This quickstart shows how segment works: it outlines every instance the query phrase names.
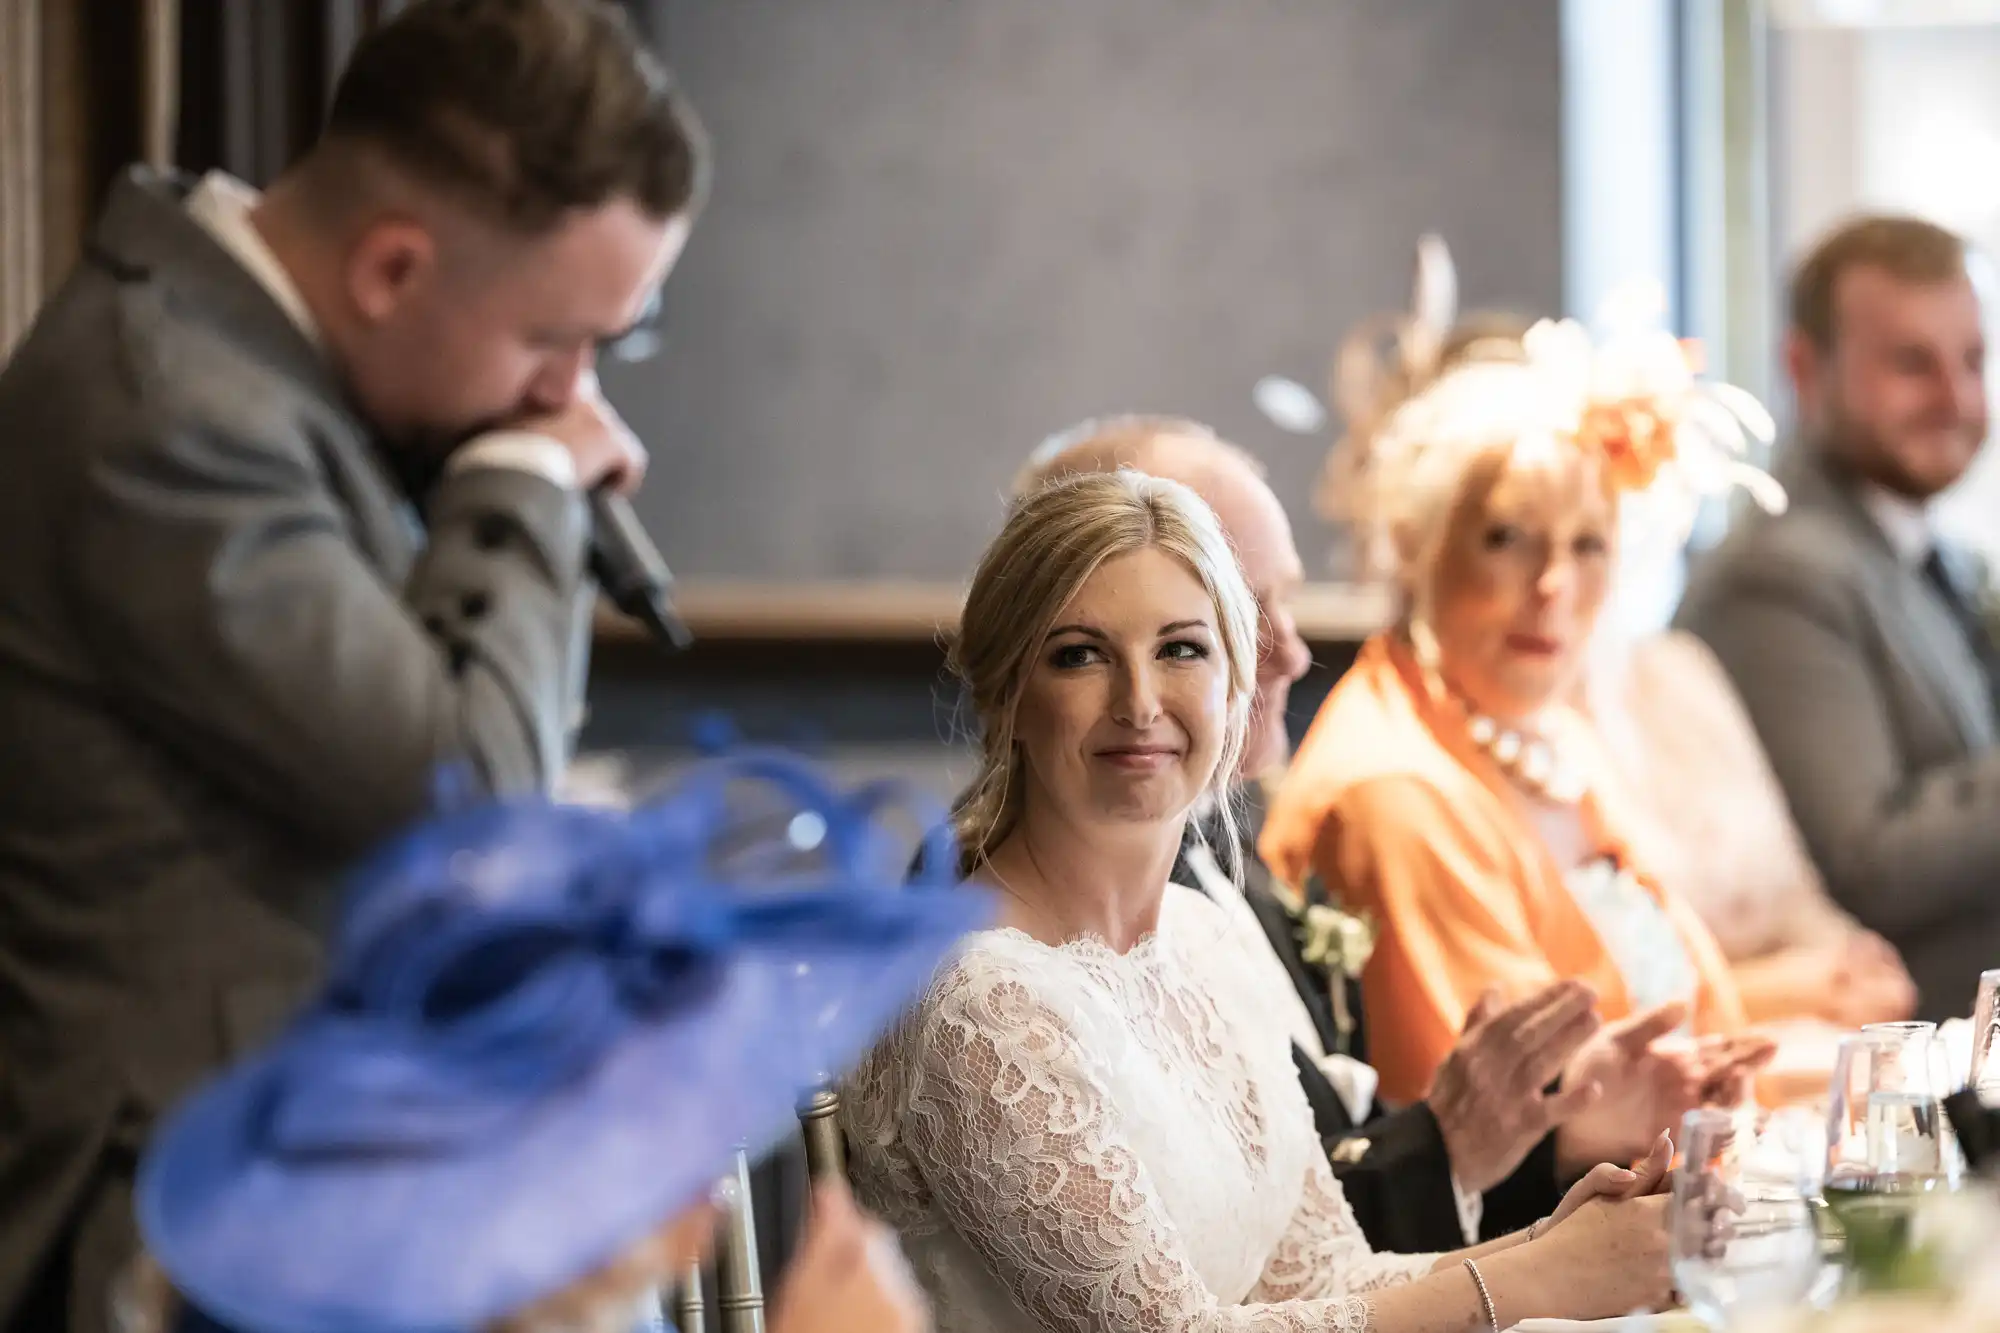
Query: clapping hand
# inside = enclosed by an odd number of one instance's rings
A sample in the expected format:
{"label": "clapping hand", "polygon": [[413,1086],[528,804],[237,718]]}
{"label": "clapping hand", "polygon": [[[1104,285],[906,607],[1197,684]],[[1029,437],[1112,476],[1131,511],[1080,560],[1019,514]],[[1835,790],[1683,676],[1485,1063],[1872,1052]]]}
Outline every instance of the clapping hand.
{"label": "clapping hand", "polygon": [[1425,1101],[1439,1124],[1455,1178],[1467,1189],[1481,1193],[1507,1177],[1552,1127],[1570,1119],[1599,1095],[1589,1081],[1573,1082],[1554,1095],[1546,1091],[1598,1029],[1594,993],[1580,982],[1563,980],[1509,1006],[1501,1007],[1496,992],[1487,991],[1469,1014],[1464,1034],[1441,1066]]}
{"label": "clapping hand", "polygon": [[1667,1039],[1687,1020],[1687,1005],[1673,1001],[1607,1026],[1579,1051],[1564,1075],[1564,1084],[1597,1087],[1602,1093],[1557,1131],[1558,1168],[1566,1176],[1605,1162],[1628,1162],[1648,1151],[1656,1135],[1678,1123],[1687,1110],[1700,1105],[1735,1105],[1743,1099],[1755,1074],[1775,1053],[1775,1043],[1756,1036],[1713,1036],[1690,1042]]}
{"label": "clapping hand", "polygon": [[1771,1061],[1777,1050],[1776,1042],[1769,1037],[1744,1034],[1708,1036],[1695,1043],[1693,1055],[1696,1076],[1699,1080],[1698,1105],[1730,1108],[1741,1105],[1752,1097],[1756,1073]]}
{"label": "clapping hand", "polygon": [[1842,1026],[1859,1026],[1867,1023],[1905,1020],[1915,1013],[1918,998],[1915,987],[1896,949],[1874,932],[1855,930],[1848,936],[1840,950],[1832,977],[1823,983],[1828,1005],[1827,1018]]}

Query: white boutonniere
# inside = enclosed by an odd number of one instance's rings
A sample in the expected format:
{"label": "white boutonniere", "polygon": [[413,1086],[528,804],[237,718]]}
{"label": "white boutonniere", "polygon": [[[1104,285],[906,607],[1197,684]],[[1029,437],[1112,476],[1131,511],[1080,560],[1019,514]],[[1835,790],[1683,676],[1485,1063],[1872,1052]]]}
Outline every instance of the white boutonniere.
{"label": "white boutonniere", "polygon": [[1374,921],[1369,915],[1350,913],[1319,899],[1323,894],[1290,894],[1293,901],[1303,905],[1294,912],[1303,961],[1308,965],[1325,969],[1329,979],[1329,995],[1344,1052],[1356,1023],[1347,1003],[1346,982],[1350,979],[1358,980],[1372,955],[1379,934]]}
{"label": "white boutonniere", "polygon": [[1350,914],[1327,904],[1317,903],[1305,908],[1300,922],[1303,939],[1302,953],[1307,962],[1340,972],[1348,977],[1358,977],[1371,956],[1376,940],[1376,930],[1371,918]]}

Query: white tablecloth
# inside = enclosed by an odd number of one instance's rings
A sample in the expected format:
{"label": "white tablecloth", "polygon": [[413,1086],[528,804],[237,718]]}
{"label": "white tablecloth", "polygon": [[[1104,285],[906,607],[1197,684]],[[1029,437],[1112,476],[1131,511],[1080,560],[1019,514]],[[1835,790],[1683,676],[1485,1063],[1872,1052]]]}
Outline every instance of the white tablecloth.
{"label": "white tablecloth", "polygon": [[1705,1326],[1690,1313],[1678,1311],[1660,1315],[1638,1315],[1615,1319],[1595,1321],[1582,1321],[1559,1319],[1531,1319],[1515,1325],[1508,1333],[1705,1333]]}

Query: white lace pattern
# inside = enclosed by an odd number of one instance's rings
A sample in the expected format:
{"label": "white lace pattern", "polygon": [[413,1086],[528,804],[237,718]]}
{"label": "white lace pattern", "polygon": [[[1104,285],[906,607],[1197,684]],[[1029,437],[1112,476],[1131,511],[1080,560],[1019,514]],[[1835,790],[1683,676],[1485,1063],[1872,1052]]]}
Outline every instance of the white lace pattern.
{"label": "white lace pattern", "polygon": [[1327,1164],[1293,1066],[1285,1030],[1214,905],[1193,893],[1169,891],[1158,931],[1121,956],[1094,939],[1052,948],[1012,929],[976,934],[907,1021],[850,1079],[842,1100],[853,1177],[862,1203],[895,1226],[935,1305],[940,1333],[1361,1333],[1370,1325],[1366,1293],[1428,1273],[1434,1257],[1374,1255]]}

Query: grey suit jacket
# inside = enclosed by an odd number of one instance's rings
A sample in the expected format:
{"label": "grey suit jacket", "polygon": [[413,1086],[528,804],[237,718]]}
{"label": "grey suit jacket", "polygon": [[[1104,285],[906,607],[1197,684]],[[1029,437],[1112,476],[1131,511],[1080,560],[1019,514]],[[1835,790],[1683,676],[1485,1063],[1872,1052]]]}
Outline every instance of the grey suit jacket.
{"label": "grey suit jacket", "polygon": [[587,653],[586,509],[580,498],[526,472],[469,468],[440,480],[420,521],[324,359],[252,277],[183,212],[181,184],[136,172],[117,183],[80,264],[0,374],[0,1045],[0,1319],[102,1163],[135,1151],[154,1118],[195,1080],[270,1033],[317,978],[321,936],[342,867],[427,811],[442,766],[493,792],[529,791],[554,780],[569,748]]}
{"label": "grey suit jacket", "polygon": [[1968,1012],[1981,969],[2000,966],[2000,750],[1995,749],[1994,701],[1978,659],[1938,591],[1900,561],[1843,476],[1816,458],[1800,457],[1781,474],[1793,501],[1786,515],[1750,518],[1696,569],[1677,621],[1707,641],[1741,692],[1807,844],[1836,901],[1899,947],[1920,990],[1922,1016],[1935,1019]]}

